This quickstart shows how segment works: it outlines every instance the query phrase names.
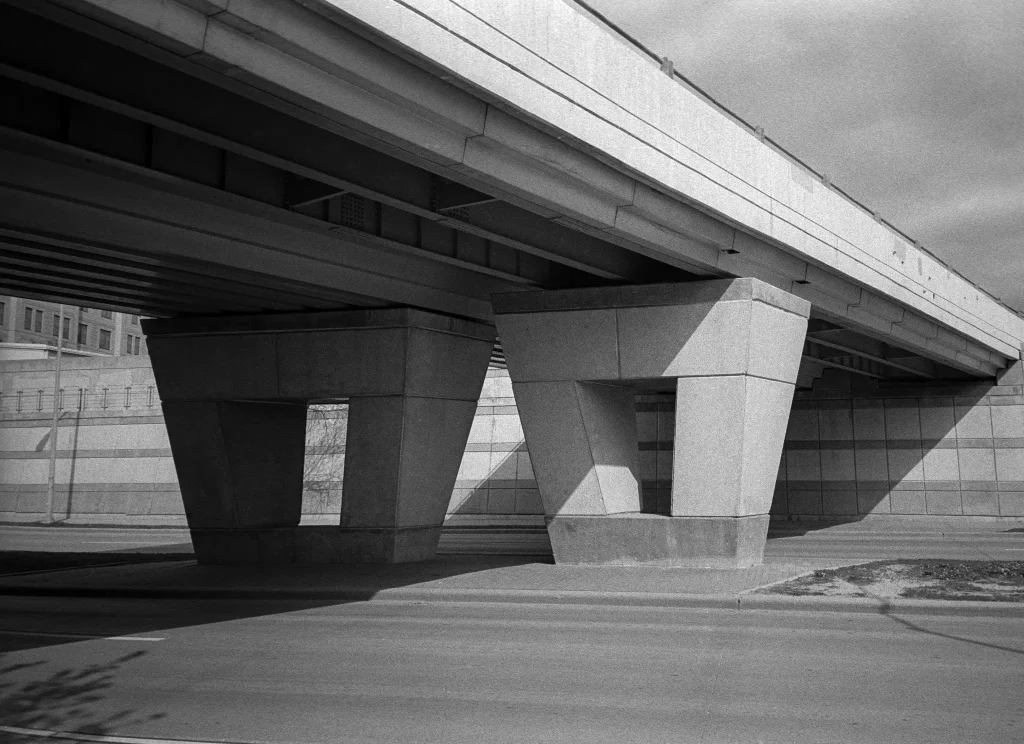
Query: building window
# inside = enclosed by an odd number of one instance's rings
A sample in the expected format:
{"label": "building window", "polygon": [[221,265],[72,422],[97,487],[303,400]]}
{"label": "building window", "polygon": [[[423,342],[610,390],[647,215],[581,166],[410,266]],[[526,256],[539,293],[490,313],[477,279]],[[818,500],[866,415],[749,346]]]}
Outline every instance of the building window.
{"label": "building window", "polygon": [[87,314],[89,308],[82,306],[81,305],[79,309],[81,315]]}
{"label": "building window", "polygon": [[70,323],[71,319],[68,317],[63,317],[63,338],[66,340],[70,340]]}
{"label": "building window", "polygon": [[102,329],[99,332],[98,344],[100,349],[109,351],[111,348],[111,331]]}
{"label": "building window", "polygon": [[43,322],[44,312],[41,310],[36,310],[34,330],[38,333],[43,333]]}
{"label": "building window", "polygon": [[87,345],[88,341],[88,325],[80,323],[78,325],[78,330],[77,343],[80,345]]}
{"label": "building window", "polygon": [[24,311],[24,329],[30,331],[32,330],[33,314],[32,308],[26,307]]}
{"label": "building window", "polygon": [[138,355],[141,353],[141,336],[137,336],[135,339],[135,354]]}
{"label": "building window", "polygon": [[111,319],[112,317],[112,311],[106,310],[102,310],[100,313],[101,318],[107,319]]}
{"label": "building window", "polygon": [[139,325],[140,317],[139,315],[134,315],[134,313],[131,317],[130,321],[132,325]]}
{"label": "building window", "polygon": [[134,354],[134,341],[135,337],[130,334],[127,335],[126,352],[128,354]]}
{"label": "building window", "polygon": [[0,301],[0,329],[5,325],[5,304]]}

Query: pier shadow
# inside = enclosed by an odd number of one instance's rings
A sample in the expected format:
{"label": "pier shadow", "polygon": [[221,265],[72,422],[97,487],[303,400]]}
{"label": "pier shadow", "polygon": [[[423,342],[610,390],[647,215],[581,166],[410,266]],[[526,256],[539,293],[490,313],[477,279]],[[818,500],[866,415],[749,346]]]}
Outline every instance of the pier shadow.
{"label": "pier shadow", "polygon": [[[431,583],[453,577],[516,566],[554,563],[550,558],[534,556],[499,556],[459,555],[406,564],[365,564],[260,566],[256,565],[231,566],[199,565],[193,559],[179,556],[105,553],[89,554],[77,565],[69,565],[65,554],[37,554],[35,570],[9,571],[0,577],[0,599],[8,609],[0,620],[0,653],[121,636],[133,636],[181,627],[203,625],[373,600],[383,590],[420,586],[430,590]],[[0,553],[0,567],[11,557]],[[18,567],[25,570],[29,564],[24,559]]]}

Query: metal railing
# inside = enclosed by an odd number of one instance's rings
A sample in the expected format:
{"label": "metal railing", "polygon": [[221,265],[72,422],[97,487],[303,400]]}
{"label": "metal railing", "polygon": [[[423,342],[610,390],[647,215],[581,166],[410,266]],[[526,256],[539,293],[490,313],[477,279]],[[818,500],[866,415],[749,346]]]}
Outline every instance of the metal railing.
{"label": "metal railing", "polygon": [[[62,387],[59,392],[57,407],[59,411],[72,411],[97,412],[119,410],[150,411],[160,409],[160,398],[154,385],[144,387],[120,386],[95,389],[83,387]],[[44,388],[22,389],[0,393],[0,413],[30,414],[35,413],[52,412],[54,404],[54,390]]]}

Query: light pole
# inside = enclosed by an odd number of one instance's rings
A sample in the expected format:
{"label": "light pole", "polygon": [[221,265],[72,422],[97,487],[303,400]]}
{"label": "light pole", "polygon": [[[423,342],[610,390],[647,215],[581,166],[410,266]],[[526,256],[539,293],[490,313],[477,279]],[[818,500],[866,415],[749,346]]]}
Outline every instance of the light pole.
{"label": "light pole", "polygon": [[62,359],[62,337],[64,313],[64,305],[61,303],[56,327],[57,344],[54,385],[53,410],[50,435],[50,454],[48,484],[47,517],[47,523],[52,525],[53,521],[55,480],[58,424],[60,403],[60,383]]}

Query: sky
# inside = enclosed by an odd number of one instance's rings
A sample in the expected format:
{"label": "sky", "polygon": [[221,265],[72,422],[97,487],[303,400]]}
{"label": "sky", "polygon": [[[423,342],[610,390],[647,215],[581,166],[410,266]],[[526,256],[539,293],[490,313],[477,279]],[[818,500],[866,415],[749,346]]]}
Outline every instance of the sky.
{"label": "sky", "polygon": [[589,4],[660,56],[672,58],[676,70],[808,164],[965,275],[1018,311],[1024,311],[1024,0],[586,0]]}

